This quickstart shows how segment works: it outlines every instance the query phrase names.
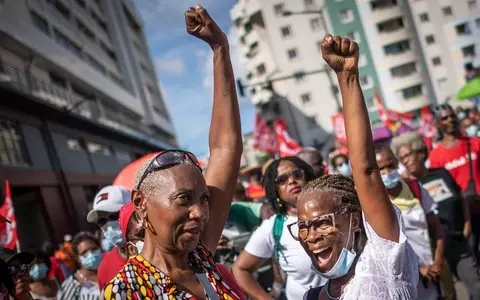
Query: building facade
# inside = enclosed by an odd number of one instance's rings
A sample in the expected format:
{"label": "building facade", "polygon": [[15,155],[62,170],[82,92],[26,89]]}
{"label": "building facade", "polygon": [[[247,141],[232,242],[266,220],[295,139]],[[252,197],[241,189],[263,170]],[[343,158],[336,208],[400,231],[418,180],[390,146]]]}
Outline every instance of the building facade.
{"label": "building facade", "polygon": [[20,239],[23,249],[38,245],[44,240],[59,241],[64,234],[88,228],[85,217],[96,191],[103,185],[111,183],[116,173],[125,165],[144,154],[161,149],[173,148],[177,146],[173,127],[160,90],[143,31],[143,23],[130,0],[8,0],[0,2],[0,121],[0,180],[8,179],[11,183]]}

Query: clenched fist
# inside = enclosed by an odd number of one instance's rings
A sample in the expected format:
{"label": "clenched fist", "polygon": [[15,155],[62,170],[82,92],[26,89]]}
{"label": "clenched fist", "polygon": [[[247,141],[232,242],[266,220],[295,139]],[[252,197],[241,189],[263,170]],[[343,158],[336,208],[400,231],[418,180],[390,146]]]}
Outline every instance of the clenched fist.
{"label": "clenched fist", "polygon": [[358,74],[358,67],[359,51],[358,44],[354,41],[338,36],[333,37],[328,33],[324,38],[322,45],[322,55],[324,59],[327,63],[337,74],[345,72],[354,74]]}
{"label": "clenched fist", "polygon": [[188,33],[204,41],[209,44],[212,48],[215,46],[228,46],[228,41],[226,36],[224,33],[209,15],[206,9],[199,5],[195,7],[190,7],[185,13],[185,17],[186,29]]}

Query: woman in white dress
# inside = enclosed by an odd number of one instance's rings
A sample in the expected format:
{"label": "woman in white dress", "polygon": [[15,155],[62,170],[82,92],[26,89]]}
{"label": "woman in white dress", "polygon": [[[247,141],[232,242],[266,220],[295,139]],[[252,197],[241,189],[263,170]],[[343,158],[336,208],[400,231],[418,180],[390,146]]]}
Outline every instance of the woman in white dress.
{"label": "woman in white dress", "polygon": [[402,231],[399,211],[392,205],[377,167],[367,109],[359,82],[358,65],[358,45],[353,41],[337,36],[326,35],[322,45],[323,58],[337,74],[342,97],[349,156],[354,180],[340,175],[328,175],[312,181],[304,187],[298,199],[298,222],[287,225],[293,237],[298,239],[312,260],[312,267],[317,270],[319,275],[330,280],[323,288],[312,289],[305,294],[305,299],[417,299],[418,263],[415,254]]}

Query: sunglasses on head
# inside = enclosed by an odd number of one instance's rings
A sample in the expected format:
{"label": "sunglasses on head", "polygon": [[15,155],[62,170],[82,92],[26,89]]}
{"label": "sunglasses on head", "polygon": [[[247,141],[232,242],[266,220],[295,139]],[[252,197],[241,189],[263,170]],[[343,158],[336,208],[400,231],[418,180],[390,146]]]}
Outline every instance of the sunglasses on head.
{"label": "sunglasses on head", "polygon": [[30,264],[16,264],[14,265],[9,265],[8,268],[9,271],[12,276],[14,276],[19,273],[27,274],[29,272],[30,268]]}
{"label": "sunglasses on head", "polygon": [[301,169],[297,169],[287,173],[285,173],[277,176],[275,180],[275,183],[278,185],[283,185],[287,182],[289,178],[292,178],[296,180],[300,180],[305,178],[305,172]]}
{"label": "sunglasses on head", "polygon": [[202,169],[196,157],[193,153],[187,151],[175,150],[169,150],[161,153],[156,156],[150,163],[142,175],[137,185],[136,189],[138,189],[145,178],[151,173],[158,170],[167,169],[185,162],[192,162],[202,173]]}

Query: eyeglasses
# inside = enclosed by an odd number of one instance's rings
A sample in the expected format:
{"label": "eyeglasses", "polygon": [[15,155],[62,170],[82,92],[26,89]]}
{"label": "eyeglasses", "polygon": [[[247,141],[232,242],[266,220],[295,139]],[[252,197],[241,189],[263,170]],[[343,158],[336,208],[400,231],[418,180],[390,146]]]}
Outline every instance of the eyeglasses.
{"label": "eyeglasses", "polygon": [[292,172],[282,174],[276,177],[275,182],[278,185],[282,185],[286,184],[289,178],[292,178],[296,180],[300,180],[305,179],[305,174],[304,170],[300,169],[298,169],[291,171]]}
{"label": "eyeglasses", "polygon": [[310,230],[312,230],[318,234],[324,236],[328,235],[335,231],[335,216],[334,212],[329,214],[323,215],[310,220],[304,221],[300,221],[287,225],[287,227],[292,237],[297,241],[306,239],[310,233]]}
{"label": "eyeglasses", "polygon": [[145,178],[152,172],[160,170],[169,168],[182,163],[188,161],[192,162],[202,173],[202,169],[196,157],[193,153],[185,151],[177,150],[169,150],[163,152],[159,154],[153,159],[144,172],[141,177],[136,188],[137,190]]}
{"label": "eyeglasses", "polygon": [[9,265],[8,268],[9,271],[12,276],[14,276],[19,273],[27,274],[30,270],[30,264],[17,264],[13,265]]}

